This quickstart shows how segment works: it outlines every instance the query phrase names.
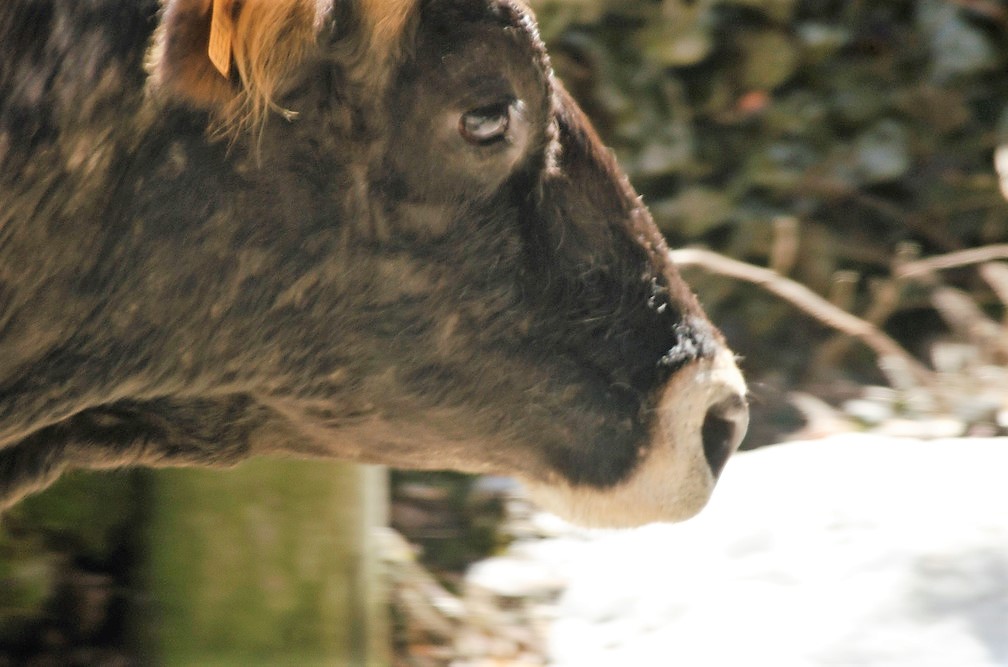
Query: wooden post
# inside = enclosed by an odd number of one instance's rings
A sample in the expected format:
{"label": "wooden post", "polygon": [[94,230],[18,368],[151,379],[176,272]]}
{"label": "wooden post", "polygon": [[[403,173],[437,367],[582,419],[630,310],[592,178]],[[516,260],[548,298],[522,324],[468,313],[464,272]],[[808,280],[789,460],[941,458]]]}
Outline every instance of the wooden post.
{"label": "wooden post", "polygon": [[380,583],[374,529],[386,522],[386,475],[383,468],[326,462],[259,459],[229,471],[165,470],[155,476],[149,527],[148,586],[152,611],[140,638],[152,663],[167,665],[384,665],[389,663],[386,596]]}

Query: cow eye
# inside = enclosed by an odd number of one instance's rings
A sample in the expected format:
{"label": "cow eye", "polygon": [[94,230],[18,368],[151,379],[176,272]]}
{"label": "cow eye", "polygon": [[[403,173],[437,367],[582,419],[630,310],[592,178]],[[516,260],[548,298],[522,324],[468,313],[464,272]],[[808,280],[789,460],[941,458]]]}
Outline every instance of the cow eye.
{"label": "cow eye", "polygon": [[510,100],[470,110],[463,114],[459,121],[459,132],[464,139],[471,144],[479,146],[488,146],[502,141],[506,139],[511,121],[511,111],[513,102]]}

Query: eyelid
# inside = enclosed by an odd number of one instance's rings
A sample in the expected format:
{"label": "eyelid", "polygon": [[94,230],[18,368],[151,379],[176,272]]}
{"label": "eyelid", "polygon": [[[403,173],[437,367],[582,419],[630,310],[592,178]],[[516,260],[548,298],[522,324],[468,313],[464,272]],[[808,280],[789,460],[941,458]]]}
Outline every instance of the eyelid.
{"label": "eyelid", "polygon": [[484,73],[477,76],[465,77],[460,81],[458,102],[463,108],[470,109],[491,104],[506,99],[515,97],[512,83],[506,76],[500,73],[488,74]]}

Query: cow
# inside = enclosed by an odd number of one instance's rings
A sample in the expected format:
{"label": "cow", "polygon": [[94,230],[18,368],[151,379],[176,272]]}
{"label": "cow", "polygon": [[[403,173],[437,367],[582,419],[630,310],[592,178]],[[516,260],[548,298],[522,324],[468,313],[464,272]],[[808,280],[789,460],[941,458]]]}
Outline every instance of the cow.
{"label": "cow", "polygon": [[5,0],[0,6],[0,507],[46,486],[68,468],[108,469],[124,466],[229,466],[254,455],[286,455],[515,476],[547,508],[584,525],[621,526],[688,518],[702,508],[748,425],[746,386],[731,351],[671,262],[665,241],[611,154],[554,73],[530,8],[515,0]]}

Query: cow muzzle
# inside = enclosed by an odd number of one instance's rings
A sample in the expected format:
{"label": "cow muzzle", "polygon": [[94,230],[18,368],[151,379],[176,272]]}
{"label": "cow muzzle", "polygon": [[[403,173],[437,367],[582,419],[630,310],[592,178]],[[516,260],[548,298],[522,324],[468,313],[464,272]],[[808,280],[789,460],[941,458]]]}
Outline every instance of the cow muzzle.
{"label": "cow muzzle", "polygon": [[627,527],[662,521],[679,521],[695,515],[707,502],[728,459],[737,449],[747,430],[749,414],[744,380],[730,351],[724,350],[712,358],[697,360],[678,370],[660,391],[653,416],[650,440],[642,449],[639,462],[626,479],[610,487],[599,488],[583,485],[528,483],[532,497],[549,510],[580,525],[603,527]]}

